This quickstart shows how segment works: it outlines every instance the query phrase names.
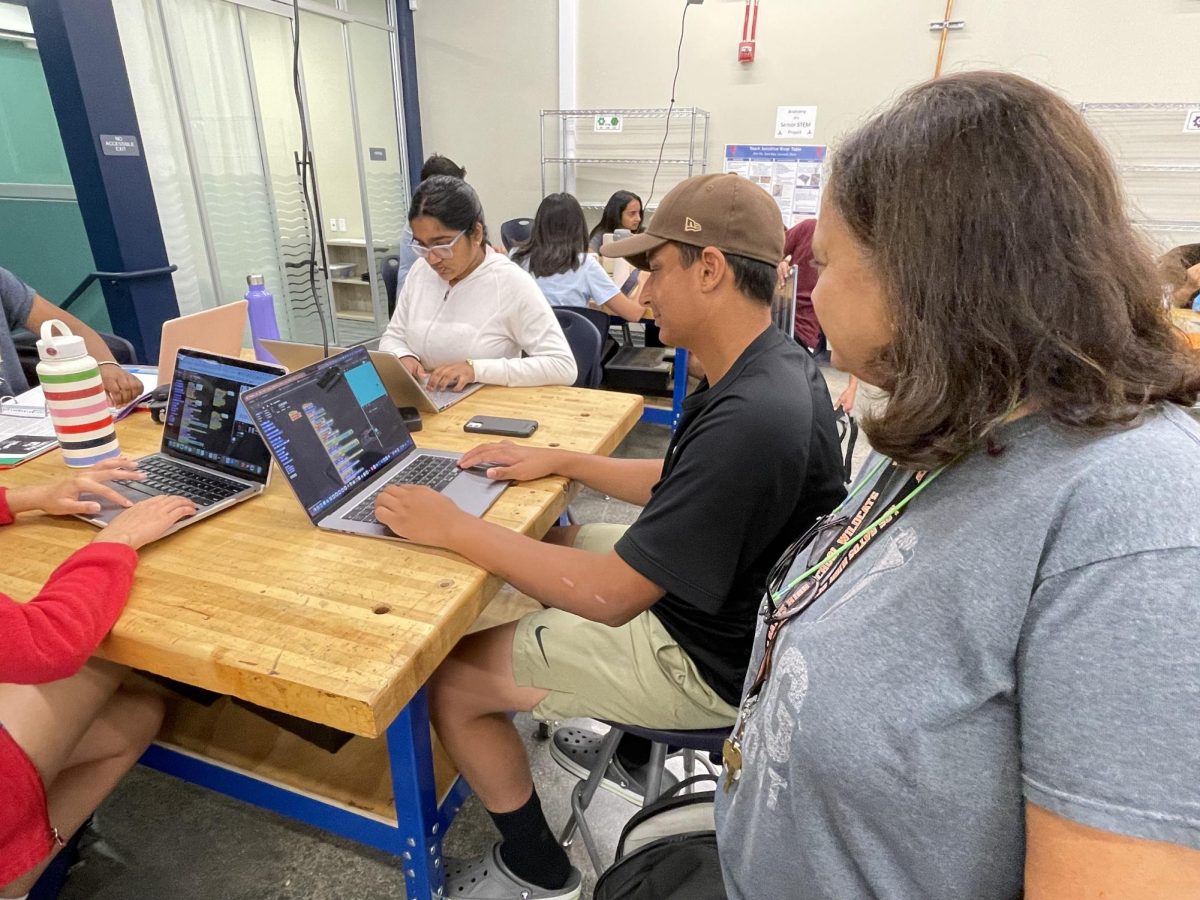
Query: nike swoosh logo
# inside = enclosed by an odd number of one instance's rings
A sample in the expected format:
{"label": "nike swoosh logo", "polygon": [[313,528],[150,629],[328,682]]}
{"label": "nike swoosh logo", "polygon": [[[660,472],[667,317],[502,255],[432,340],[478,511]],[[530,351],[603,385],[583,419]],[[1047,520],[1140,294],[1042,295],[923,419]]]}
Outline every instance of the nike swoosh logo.
{"label": "nike swoosh logo", "polygon": [[548,666],[549,664],[548,659],[542,641],[542,637],[541,633],[549,627],[544,625],[540,625],[535,628],[535,637],[544,660]]}

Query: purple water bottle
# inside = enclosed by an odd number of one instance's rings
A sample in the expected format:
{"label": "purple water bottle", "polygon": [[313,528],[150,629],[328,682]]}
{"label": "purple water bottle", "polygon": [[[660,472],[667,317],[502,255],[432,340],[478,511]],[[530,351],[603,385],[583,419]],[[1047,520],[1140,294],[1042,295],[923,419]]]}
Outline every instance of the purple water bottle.
{"label": "purple water bottle", "polygon": [[273,297],[265,288],[263,275],[253,274],[247,277],[248,289],[245,298],[248,302],[248,314],[254,349],[258,360],[273,363],[279,362],[260,344],[263,339],[276,340],[280,338]]}

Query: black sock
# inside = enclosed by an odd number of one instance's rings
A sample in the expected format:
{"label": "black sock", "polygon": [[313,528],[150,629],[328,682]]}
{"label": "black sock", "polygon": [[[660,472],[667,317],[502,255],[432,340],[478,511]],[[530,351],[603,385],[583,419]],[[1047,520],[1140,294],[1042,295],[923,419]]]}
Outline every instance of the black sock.
{"label": "black sock", "polygon": [[652,746],[652,742],[644,738],[626,733],[617,744],[617,757],[627,772],[644,766],[649,763]]}
{"label": "black sock", "polygon": [[504,813],[489,812],[502,837],[501,856],[506,866],[520,879],[542,888],[555,889],[565,885],[571,874],[571,866],[566,853],[550,830],[535,789],[526,803],[515,811]]}

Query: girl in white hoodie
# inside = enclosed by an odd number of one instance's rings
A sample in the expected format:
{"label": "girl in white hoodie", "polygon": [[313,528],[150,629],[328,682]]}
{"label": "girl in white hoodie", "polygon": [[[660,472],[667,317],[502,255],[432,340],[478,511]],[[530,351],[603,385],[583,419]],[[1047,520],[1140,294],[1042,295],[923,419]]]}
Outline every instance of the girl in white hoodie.
{"label": "girl in white hoodie", "polygon": [[418,255],[397,298],[396,310],[381,340],[380,349],[395,353],[416,377],[428,376],[431,390],[461,390],[473,382],[511,386],[570,385],[577,379],[576,363],[558,321],[531,276],[507,258],[489,248],[483,212],[476,192],[463,180],[447,176],[434,176],[421,183],[408,210],[413,247]]}

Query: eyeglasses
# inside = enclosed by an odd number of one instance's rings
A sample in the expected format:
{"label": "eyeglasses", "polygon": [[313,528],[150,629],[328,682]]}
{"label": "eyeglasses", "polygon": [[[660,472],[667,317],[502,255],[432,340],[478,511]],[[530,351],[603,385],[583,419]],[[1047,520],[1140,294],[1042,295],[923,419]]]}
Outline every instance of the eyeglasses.
{"label": "eyeglasses", "polygon": [[779,594],[785,586],[787,577],[802,550],[808,549],[806,561],[802,568],[806,570],[812,568],[819,560],[821,555],[828,551],[826,539],[844,529],[850,522],[849,516],[830,513],[817,520],[797,539],[791,543],[769,572],[766,584],[768,613],[773,614],[780,598]]}
{"label": "eyeglasses", "polygon": [[465,234],[465,230],[457,233],[455,237],[447,243],[430,246],[427,247],[419,243],[413,238],[410,243],[415,253],[422,258],[426,258],[432,255],[442,259],[449,259],[453,254],[453,248],[458,241]]}

